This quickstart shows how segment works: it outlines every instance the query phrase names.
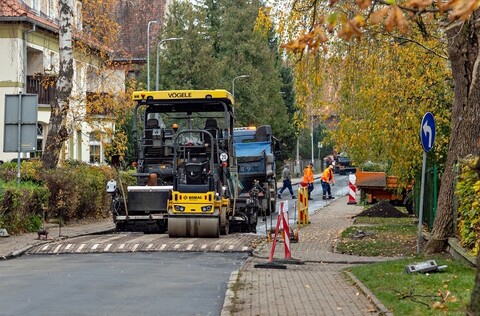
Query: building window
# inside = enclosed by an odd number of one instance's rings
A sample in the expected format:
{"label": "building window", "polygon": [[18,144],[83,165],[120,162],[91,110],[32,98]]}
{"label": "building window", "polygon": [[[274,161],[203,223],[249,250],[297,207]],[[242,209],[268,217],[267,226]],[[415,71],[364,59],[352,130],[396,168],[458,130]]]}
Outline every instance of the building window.
{"label": "building window", "polygon": [[38,0],[32,0],[32,8],[35,12],[40,13],[40,1]]}
{"label": "building window", "polygon": [[90,153],[90,157],[89,162],[93,164],[101,163],[100,162],[100,156],[101,146],[99,145],[90,145],[89,147]]}
{"label": "building window", "polygon": [[97,132],[91,132],[89,138],[89,163],[96,164],[97,164],[101,163],[102,159],[101,133]]}
{"label": "building window", "polygon": [[44,147],[45,133],[45,129],[43,124],[39,123],[37,125],[37,136],[36,151],[31,153],[30,156],[31,157],[42,157],[42,155]]}

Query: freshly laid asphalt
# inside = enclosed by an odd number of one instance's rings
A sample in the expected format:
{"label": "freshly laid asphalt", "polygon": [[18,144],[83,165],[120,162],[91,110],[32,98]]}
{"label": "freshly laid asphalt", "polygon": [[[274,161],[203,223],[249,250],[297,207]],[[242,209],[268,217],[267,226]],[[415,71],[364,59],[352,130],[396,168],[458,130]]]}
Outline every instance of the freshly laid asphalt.
{"label": "freshly laid asphalt", "polygon": [[[353,217],[362,211],[364,207],[348,203],[348,196],[338,196],[333,200],[329,200],[309,216],[310,224],[302,227],[295,227],[298,231],[298,242],[290,242],[291,259],[285,259],[286,254],[282,238],[277,239],[273,260],[269,262],[273,243],[265,240],[255,249],[253,255],[249,257],[239,271],[235,271],[230,278],[221,315],[253,315],[258,316],[285,315],[392,315],[360,281],[344,269],[354,265],[388,260],[392,258],[364,257],[335,253],[333,248],[338,235],[353,223]],[[110,218],[95,222],[65,226],[58,230],[58,225],[49,226],[49,235],[47,240],[38,239],[38,233],[33,233],[0,238],[0,259],[9,259],[20,256],[31,248],[40,244],[56,241],[60,238],[69,238],[112,230],[114,226]]]}

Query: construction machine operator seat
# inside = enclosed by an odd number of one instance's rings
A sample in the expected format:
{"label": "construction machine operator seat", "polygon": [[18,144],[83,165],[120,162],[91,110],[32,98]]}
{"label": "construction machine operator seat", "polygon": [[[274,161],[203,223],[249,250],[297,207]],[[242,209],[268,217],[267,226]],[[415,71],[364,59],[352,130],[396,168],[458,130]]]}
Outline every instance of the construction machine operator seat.
{"label": "construction machine operator seat", "polygon": [[255,134],[255,141],[260,142],[271,141],[272,134],[272,130],[271,126],[267,125],[263,125],[259,127],[258,127]]}
{"label": "construction machine operator seat", "polygon": [[[204,129],[210,133],[211,133],[214,139],[221,138],[221,132],[218,127],[217,120],[214,118],[207,118],[206,122],[205,123],[205,127]],[[210,144],[210,138],[207,134],[205,137],[205,142],[209,144]]]}
{"label": "construction machine operator seat", "polygon": [[152,118],[148,119],[145,126],[144,135],[144,151],[145,155],[149,155],[154,145],[154,140],[153,142],[154,137],[153,133],[154,129],[159,129],[159,121],[155,118]]}

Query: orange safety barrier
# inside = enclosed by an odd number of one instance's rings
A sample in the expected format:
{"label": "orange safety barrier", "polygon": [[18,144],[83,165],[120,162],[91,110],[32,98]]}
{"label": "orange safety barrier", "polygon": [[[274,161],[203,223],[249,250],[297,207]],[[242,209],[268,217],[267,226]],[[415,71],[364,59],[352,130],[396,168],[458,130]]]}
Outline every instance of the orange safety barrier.
{"label": "orange safety barrier", "polygon": [[[275,233],[269,258],[267,263],[258,263],[253,266],[256,268],[267,268],[286,269],[286,266],[281,263],[290,264],[305,264],[302,260],[292,258],[291,255],[290,241],[294,242],[298,240],[298,234],[296,230],[290,231],[289,224],[288,205],[288,201],[282,201],[279,205],[279,212],[276,225]],[[282,234],[284,244],[285,252],[285,259],[276,259],[274,262],[274,257],[277,240],[280,230]]]}
{"label": "orange safety barrier", "polygon": [[306,186],[300,186],[299,184],[298,191],[298,223],[299,227],[309,224],[308,205],[308,187]]}
{"label": "orange safety barrier", "polygon": [[282,201],[280,204],[279,212],[277,220],[276,228],[270,255],[268,262],[273,262],[273,260],[276,244],[278,234],[280,229],[283,228],[282,235],[284,237],[285,259],[291,259],[290,242],[290,232],[288,220],[288,206],[286,201]]}

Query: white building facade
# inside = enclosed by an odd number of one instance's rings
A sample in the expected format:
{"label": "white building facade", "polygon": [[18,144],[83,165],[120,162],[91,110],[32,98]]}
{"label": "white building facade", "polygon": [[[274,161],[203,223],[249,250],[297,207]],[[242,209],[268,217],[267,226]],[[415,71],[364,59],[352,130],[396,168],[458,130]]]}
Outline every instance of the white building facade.
{"label": "white building facade", "polygon": [[[22,153],[22,158],[40,157],[42,155],[49,126],[51,100],[55,97],[55,79],[58,73],[59,65],[58,16],[58,0],[0,0],[0,123],[0,160],[5,162],[17,158],[18,153],[4,152],[5,96],[9,94],[38,94],[38,103],[37,147],[34,152]],[[106,128],[114,130],[113,116],[99,115],[99,125],[86,120],[88,95],[125,92],[125,73],[123,69],[101,70],[102,62],[98,56],[87,56],[76,53],[74,48],[74,69],[72,99],[68,121],[70,137],[63,147],[62,159],[70,159],[99,165],[105,161],[103,146],[108,140],[108,135],[101,130]],[[74,29],[77,33],[82,31],[81,0],[72,0]],[[107,84],[100,83],[101,78]]]}

